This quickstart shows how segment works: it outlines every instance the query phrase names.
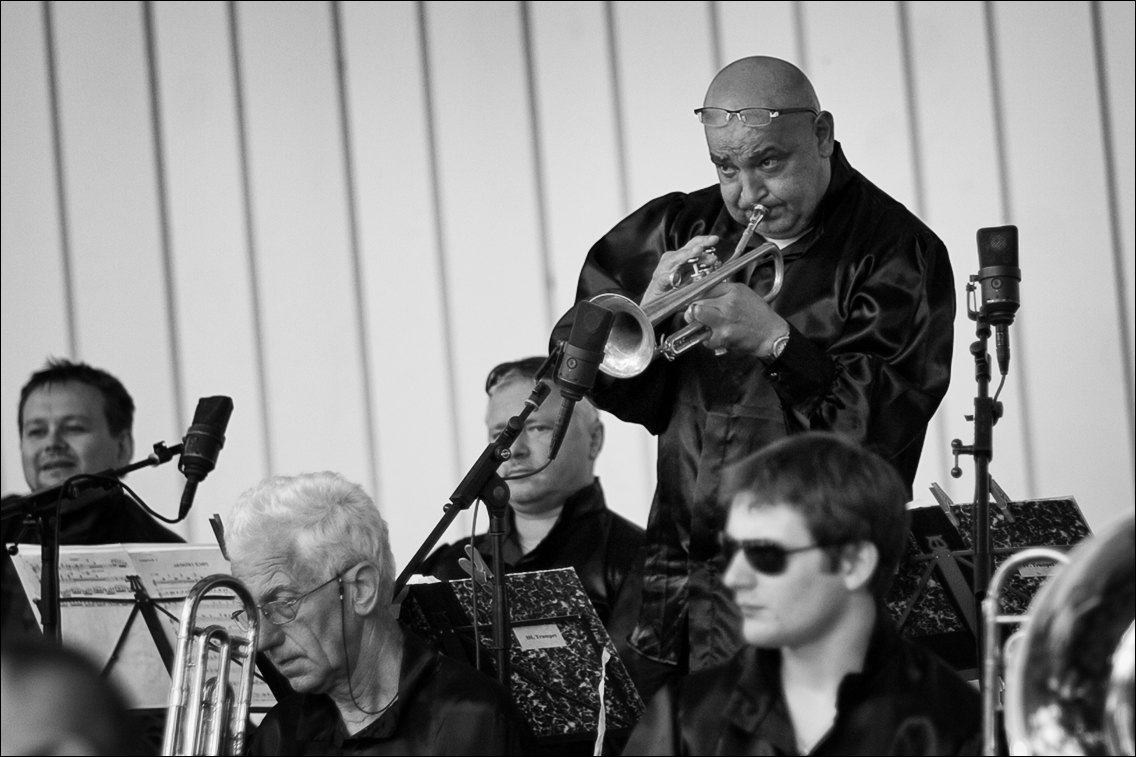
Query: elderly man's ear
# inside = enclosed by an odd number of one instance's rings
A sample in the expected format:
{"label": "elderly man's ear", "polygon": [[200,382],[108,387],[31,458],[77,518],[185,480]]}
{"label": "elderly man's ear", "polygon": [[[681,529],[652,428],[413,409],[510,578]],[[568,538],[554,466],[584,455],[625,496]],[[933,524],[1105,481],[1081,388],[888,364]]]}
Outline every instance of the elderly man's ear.
{"label": "elderly man's ear", "polygon": [[383,587],[383,583],[380,570],[371,561],[363,561],[349,571],[344,575],[345,599],[349,602],[349,606],[357,615],[364,616],[370,615],[380,603],[381,594]]}

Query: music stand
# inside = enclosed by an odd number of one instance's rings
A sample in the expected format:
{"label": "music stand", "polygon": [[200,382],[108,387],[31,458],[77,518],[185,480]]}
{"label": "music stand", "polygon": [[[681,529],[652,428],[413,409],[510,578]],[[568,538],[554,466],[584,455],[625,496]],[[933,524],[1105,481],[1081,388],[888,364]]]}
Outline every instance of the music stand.
{"label": "music stand", "polygon": [[[972,533],[975,505],[951,503],[940,491],[936,495],[943,507],[914,508],[906,552],[885,603],[903,635],[935,652],[968,679],[978,678],[975,624],[982,621],[974,616]],[[997,496],[998,506],[991,509],[992,549],[995,569],[1012,554],[1030,547],[1044,547],[1065,551],[1092,533],[1074,497],[1010,501]],[[1003,595],[1003,609],[1006,614],[1024,615],[1033,597],[1047,577],[1051,566],[1037,565],[1011,578]],[[995,483],[990,489],[1000,495]]]}

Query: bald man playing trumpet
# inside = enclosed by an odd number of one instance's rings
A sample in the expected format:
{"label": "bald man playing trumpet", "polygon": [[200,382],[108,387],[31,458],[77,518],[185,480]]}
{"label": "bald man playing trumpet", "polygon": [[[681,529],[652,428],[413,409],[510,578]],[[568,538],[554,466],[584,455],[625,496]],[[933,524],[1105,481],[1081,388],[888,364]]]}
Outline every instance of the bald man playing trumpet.
{"label": "bald man playing trumpet", "polygon": [[[823,110],[809,79],[792,64],[771,57],[751,57],[732,62],[713,79],[698,115],[717,174],[717,184],[690,193],[674,192],[651,201],[620,223],[591,248],[579,278],[578,299],[613,291],[645,305],[672,289],[672,274],[693,258],[705,260],[711,247],[724,259],[743,248],[774,242],[784,259],[783,287],[767,302],[776,267],[770,261],[722,282],[662,328],[669,333],[687,321],[703,323],[711,332],[703,344],[672,361],[656,360],[633,379],[601,378],[594,391],[594,402],[623,420],[640,424],[658,436],[658,480],[649,521],[642,609],[631,643],[641,654],[640,689],[647,697],[662,677],[705,668],[727,659],[741,644],[740,619],[719,579],[726,565],[717,539],[723,522],[719,488],[722,469],[782,437],[810,430],[834,431],[879,454],[896,468],[910,491],[928,422],[948,388],[955,309],[952,273],[945,246],[920,220],[851,167],[835,137],[834,115]],[[741,235],[754,212],[763,212],[748,243]],[[569,312],[553,335],[564,339],[573,319]]]}

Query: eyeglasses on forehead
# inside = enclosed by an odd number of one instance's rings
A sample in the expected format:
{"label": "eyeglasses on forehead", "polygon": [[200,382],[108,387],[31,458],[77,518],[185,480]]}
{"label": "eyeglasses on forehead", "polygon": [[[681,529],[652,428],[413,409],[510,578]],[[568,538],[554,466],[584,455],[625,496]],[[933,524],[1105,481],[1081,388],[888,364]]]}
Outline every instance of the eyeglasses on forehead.
{"label": "eyeglasses on forehead", "polygon": [[704,107],[693,110],[701,123],[710,126],[725,126],[732,117],[749,127],[759,127],[767,125],[774,119],[784,115],[796,113],[811,113],[814,117],[820,114],[817,110],[810,108],[774,108],[752,107],[734,110],[712,107]]}
{"label": "eyeglasses on forehead", "polygon": [[735,540],[723,533],[719,541],[728,566],[738,551],[742,552],[747,562],[752,569],[765,575],[773,576],[781,574],[786,570],[790,556],[798,553],[837,546],[833,544],[814,544],[796,548],[788,548],[778,543],[766,540]]}

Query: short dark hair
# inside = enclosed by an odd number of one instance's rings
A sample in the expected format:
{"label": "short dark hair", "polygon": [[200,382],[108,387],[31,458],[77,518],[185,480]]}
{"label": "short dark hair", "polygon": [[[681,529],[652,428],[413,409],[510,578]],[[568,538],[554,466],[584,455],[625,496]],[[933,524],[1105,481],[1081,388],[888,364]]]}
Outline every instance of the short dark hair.
{"label": "short dark hair", "polygon": [[75,362],[59,358],[49,358],[44,368],[34,373],[21,391],[18,413],[18,429],[22,436],[24,406],[31,393],[39,388],[73,382],[85,384],[97,389],[103,395],[106,420],[110,434],[117,436],[123,432],[132,430],[135,410],[134,401],[122,383],[112,375],[105,371],[82,362]]}
{"label": "short dark hair", "polygon": [[524,379],[534,379],[546,358],[540,357],[529,357],[523,359],[501,363],[492,369],[486,377],[485,392],[489,395],[495,387],[507,379],[519,378]]}
{"label": "short dark hair", "polygon": [[909,526],[907,489],[895,468],[876,454],[834,433],[808,432],[780,440],[726,470],[723,489],[728,507],[738,493],[751,493],[758,506],[786,505],[800,512],[817,544],[840,545],[866,541],[875,544],[879,554],[879,562],[867,588],[881,601],[889,588],[904,550]]}

